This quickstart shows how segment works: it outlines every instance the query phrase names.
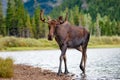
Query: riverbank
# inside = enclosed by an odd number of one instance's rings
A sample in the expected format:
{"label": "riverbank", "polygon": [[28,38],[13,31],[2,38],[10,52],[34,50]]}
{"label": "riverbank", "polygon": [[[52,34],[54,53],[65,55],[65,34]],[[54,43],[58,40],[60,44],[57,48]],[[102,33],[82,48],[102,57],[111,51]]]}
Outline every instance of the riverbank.
{"label": "riverbank", "polygon": [[57,73],[53,72],[49,70],[45,70],[37,67],[36,68],[31,66],[23,65],[17,64],[19,65],[14,65],[14,76],[11,78],[0,78],[0,80],[71,80],[72,78],[72,76],[65,75],[57,76]]}
{"label": "riverbank", "polygon": [[[1,37],[0,40],[0,51],[10,51],[25,50],[46,50],[55,49],[59,49],[59,48],[55,40],[51,41],[49,41],[46,39],[39,39],[29,38],[25,38],[9,37]],[[90,40],[88,44],[88,48],[120,48],[120,37],[118,36],[113,36],[107,37],[109,36],[103,36],[99,37],[91,36]]]}

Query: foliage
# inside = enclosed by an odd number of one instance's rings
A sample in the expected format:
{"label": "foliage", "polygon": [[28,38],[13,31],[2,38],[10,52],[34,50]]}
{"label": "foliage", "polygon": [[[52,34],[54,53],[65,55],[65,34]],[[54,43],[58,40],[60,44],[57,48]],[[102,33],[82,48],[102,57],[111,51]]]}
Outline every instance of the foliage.
{"label": "foliage", "polygon": [[41,24],[43,23],[41,23],[39,18],[40,8],[36,8],[35,13],[34,11],[34,15],[32,19],[31,18],[28,12],[25,10],[24,5],[22,0],[9,0],[7,5],[8,5],[6,18],[7,34],[5,35],[10,36],[25,37],[29,37],[33,38],[32,37],[36,38],[45,37],[45,29],[42,27],[45,26]]}
{"label": "foliage", "polygon": [[[120,8],[120,5],[119,7],[120,1],[119,0],[115,1],[116,0],[93,0],[95,1],[91,0],[76,0],[72,1],[74,0],[71,0],[67,1],[69,0],[64,0],[64,2],[60,5],[57,7],[53,9],[53,13],[51,13],[55,16],[54,17],[59,15],[56,14],[61,13],[59,12],[65,10],[66,7],[71,10],[72,9],[76,6],[78,6],[80,11],[84,13],[89,13],[94,21],[96,20],[97,13],[100,13],[102,17],[106,15],[108,15],[108,16],[111,20],[115,20],[114,19],[118,21],[120,21],[120,16],[119,18],[120,14],[120,10],[119,12]],[[74,11],[75,13],[75,10]]]}
{"label": "foliage", "polygon": [[[117,5],[120,3],[120,1],[118,0],[119,1],[109,0],[111,1],[107,0],[103,1],[104,0],[93,0],[95,1],[87,0],[69,0],[64,0],[64,2],[59,6],[55,8],[54,9],[49,16],[50,16],[56,19],[57,16],[57,18],[62,15],[64,18],[66,14],[67,11],[68,13],[68,20],[71,24],[72,25],[82,26],[86,28],[90,31],[91,35],[96,36],[120,36],[120,21],[119,12],[120,6]],[[4,17],[2,13],[2,9],[1,0],[0,3],[0,35],[5,36],[13,36],[31,38],[37,38],[37,39],[46,37],[48,32],[47,24],[42,23],[39,18],[40,14],[40,9],[37,3],[31,3],[35,5],[34,9],[34,15],[32,16],[25,10],[24,5],[22,0],[8,0],[8,4],[6,16]],[[106,4],[103,3],[106,2]],[[47,16],[46,14],[45,16]]]}
{"label": "foliage", "polygon": [[[97,13],[96,19],[97,20],[93,21],[91,15],[89,13],[85,14],[81,12],[80,11],[78,6],[76,6],[72,9],[68,9],[69,15],[69,20],[71,24],[76,25],[82,26],[85,27],[90,31],[91,35],[100,36],[107,36],[118,35],[119,37],[120,33],[119,34],[120,30],[119,32],[120,28],[120,24],[119,26],[120,21],[116,21],[115,19],[113,20],[110,19],[108,15],[107,17],[106,15],[102,17],[100,13]],[[61,15],[64,16],[63,14],[66,14],[66,10],[59,12],[62,13]],[[54,16],[54,14],[52,15],[51,13],[51,16]]]}
{"label": "foliage", "polygon": [[0,44],[1,42],[0,46],[0,50],[4,50],[8,48],[9,47],[44,47],[42,48],[54,46],[55,48],[57,46],[55,42],[54,43],[52,42],[47,41],[49,40],[43,39],[39,39],[27,38],[23,38],[9,37],[4,37],[0,38]]}
{"label": "foliage", "polygon": [[2,12],[3,12],[2,8],[2,4],[1,1],[3,0],[0,0],[0,35],[1,33],[4,37],[6,35],[6,31],[5,20]]}
{"label": "foliage", "polygon": [[[8,50],[9,48],[14,49],[14,50],[19,48],[20,50],[23,49],[21,50],[30,49],[28,48],[33,49],[49,49],[58,48],[58,46],[55,40],[51,41],[47,41],[49,40],[42,38],[44,39],[39,39],[27,38],[23,38],[9,37],[1,37],[0,40],[0,44],[1,42],[0,46],[0,50]],[[116,36],[109,37],[105,36],[99,37],[92,36],[90,39],[90,41],[88,47],[94,47],[98,46],[103,45],[102,47],[107,46],[105,45],[109,45],[108,47],[112,46],[113,44],[115,48],[116,47],[118,47],[116,46],[120,47],[120,37]]]}
{"label": "foliage", "polygon": [[7,59],[0,58],[0,77],[7,78],[13,77],[14,72],[13,67],[13,60],[10,58],[5,58]]}

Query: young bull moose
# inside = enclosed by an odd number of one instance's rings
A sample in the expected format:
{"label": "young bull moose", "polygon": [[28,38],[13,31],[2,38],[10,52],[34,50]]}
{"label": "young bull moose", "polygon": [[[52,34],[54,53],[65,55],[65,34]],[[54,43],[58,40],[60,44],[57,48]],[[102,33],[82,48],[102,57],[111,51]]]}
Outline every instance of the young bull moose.
{"label": "young bull moose", "polygon": [[85,70],[86,64],[87,56],[86,52],[88,43],[89,41],[90,35],[89,31],[87,31],[84,27],[78,26],[74,26],[69,23],[67,19],[68,15],[66,13],[66,17],[64,21],[61,16],[60,18],[59,16],[59,19],[57,20],[53,19],[55,20],[51,20],[49,17],[47,22],[45,19],[44,17],[43,19],[43,10],[41,10],[40,15],[40,20],[44,22],[44,23],[48,23],[49,30],[48,39],[48,40],[52,40],[54,36],[55,38],[55,39],[57,42],[60,48],[61,52],[60,58],[60,62],[58,71],[58,75],[60,75],[62,72],[61,68],[62,60],[64,60],[65,70],[64,74],[65,72],[65,74],[69,73],[67,68],[66,57],[66,52],[67,48],[74,48],[82,52],[82,56],[80,64],[80,69],[81,69],[83,74],[85,74]]}

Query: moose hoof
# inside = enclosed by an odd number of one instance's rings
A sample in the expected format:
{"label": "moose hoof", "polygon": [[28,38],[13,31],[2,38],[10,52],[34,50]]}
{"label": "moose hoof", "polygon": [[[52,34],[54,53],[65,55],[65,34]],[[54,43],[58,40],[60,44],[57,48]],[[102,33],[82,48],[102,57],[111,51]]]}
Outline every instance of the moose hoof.
{"label": "moose hoof", "polygon": [[68,74],[69,72],[70,71],[65,71],[64,74]]}
{"label": "moose hoof", "polygon": [[86,76],[86,74],[82,72],[81,75],[82,76]]}
{"label": "moose hoof", "polygon": [[60,74],[62,73],[57,73],[58,76],[62,75]]}
{"label": "moose hoof", "polygon": [[62,74],[62,71],[61,71],[56,74],[59,76]]}

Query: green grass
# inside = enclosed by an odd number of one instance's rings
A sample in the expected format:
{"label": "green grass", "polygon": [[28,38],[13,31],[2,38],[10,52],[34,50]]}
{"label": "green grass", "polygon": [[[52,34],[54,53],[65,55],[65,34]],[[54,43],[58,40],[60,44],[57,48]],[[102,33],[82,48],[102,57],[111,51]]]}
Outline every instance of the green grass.
{"label": "green grass", "polygon": [[120,37],[116,36],[107,37],[107,36],[98,37],[92,36],[90,39],[88,47],[93,48],[104,48],[108,47],[109,48],[114,47],[112,48],[118,47],[116,48],[120,47]]}
{"label": "green grass", "polygon": [[0,77],[4,78],[8,78],[12,77],[14,73],[13,66],[13,60],[10,58],[5,58],[7,59],[0,58]]}
{"label": "green grass", "polygon": [[[28,38],[24,38],[8,37],[0,37],[0,49],[1,51],[8,50],[38,50],[53,49],[58,49],[58,46],[55,40],[51,41],[49,41],[46,39],[38,39]],[[91,36],[88,47],[91,48],[102,48],[106,47],[104,48],[109,47],[109,48],[112,47],[120,47],[120,38],[119,36],[115,36],[107,37],[108,36],[97,37]]]}

